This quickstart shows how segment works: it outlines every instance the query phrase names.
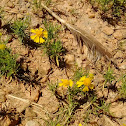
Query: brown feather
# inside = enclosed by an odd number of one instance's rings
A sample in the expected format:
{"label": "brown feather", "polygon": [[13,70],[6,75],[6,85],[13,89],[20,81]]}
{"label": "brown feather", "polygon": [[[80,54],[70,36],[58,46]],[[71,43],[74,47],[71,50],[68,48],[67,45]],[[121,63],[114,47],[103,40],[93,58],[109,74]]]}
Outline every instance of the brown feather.
{"label": "brown feather", "polygon": [[82,49],[83,51],[83,46],[86,45],[90,52],[91,53],[96,55],[98,54],[97,52],[101,53],[100,54],[105,56],[106,57],[108,58],[106,59],[112,58],[112,53],[98,41],[92,36],[85,31],[76,27],[77,26],[74,26],[68,23],[64,20],[62,19],[58,16],[52,11],[42,3],[41,4],[44,9],[45,9],[60,22],[66,26],[73,34],[75,36],[80,47],[82,52],[83,52]]}

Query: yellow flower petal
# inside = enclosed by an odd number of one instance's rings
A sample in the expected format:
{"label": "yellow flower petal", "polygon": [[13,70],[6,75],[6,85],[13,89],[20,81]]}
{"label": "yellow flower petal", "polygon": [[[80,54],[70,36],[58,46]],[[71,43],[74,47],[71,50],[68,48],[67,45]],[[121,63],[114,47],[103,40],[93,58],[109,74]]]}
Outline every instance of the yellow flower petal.
{"label": "yellow flower petal", "polygon": [[84,92],[89,91],[88,85],[87,87],[86,85],[83,89]]}
{"label": "yellow flower petal", "polygon": [[81,122],[80,124],[79,122],[79,126],[82,126]]}
{"label": "yellow flower petal", "polygon": [[72,87],[73,86],[73,82],[70,78],[69,82],[70,82],[69,86]]}
{"label": "yellow flower petal", "polygon": [[0,50],[4,50],[6,47],[6,45],[4,44],[0,44]]}
{"label": "yellow flower petal", "polygon": [[55,125],[58,126],[62,126],[59,124]]}
{"label": "yellow flower petal", "polygon": [[86,78],[84,81],[84,85],[87,86],[89,86],[91,83],[91,79],[90,78]]}
{"label": "yellow flower petal", "polygon": [[0,36],[2,36],[2,33],[0,31]]}
{"label": "yellow flower petal", "polygon": [[89,87],[91,90],[95,87],[94,86],[93,84],[90,84]]}
{"label": "yellow flower petal", "polygon": [[42,38],[40,38],[40,41],[38,42],[43,43],[45,40]]}
{"label": "yellow flower petal", "polygon": [[37,36],[36,35],[31,35],[30,37],[33,41]]}
{"label": "yellow flower petal", "polygon": [[34,42],[39,43],[39,37],[37,35],[34,40]]}
{"label": "yellow flower petal", "polygon": [[62,83],[59,83],[59,86],[69,87],[68,86],[72,87],[73,85],[73,81],[72,80],[62,79],[61,78]]}
{"label": "yellow flower petal", "polygon": [[47,31],[43,31],[43,35],[46,39],[48,36],[48,35]]}
{"label": "yellow flower petal", "polygon": [[31,28],[30,32],[35,33],[36,33],[36,30],[32,29]]}
{"label": "yellow flower petal", "polygon": [[63,83],[59,83],[59,86],[63,86]]}
{"label": "yellow flower petal", "polygon": [[84,77],[81,77],[79,81],[84,81],[86,77],[87,76],[82,76]]}
{"label": "yellow flower petal", "polygon": [[84,83],[84,82],[77,81],[76,85],[77,83],[77,87],[81,87]]}
{"label": "yellow flower petal", "polygon": [[32,35],[31,34],[31,38],[34,42],[38,43],[42,43],[46,41],[42,38],[48,38],[48,32],[45,30],[41,28],[37,29],[34,29],[36,30],[32,29],[29,31],[36,34]]}
{"label": "yellow flower petal", "polygon": [[94,75],[91,73],[90,72],[89,77],[91,80],[94,78]]}
{"label": "yellow flower petal", "polygon": [[43,31],[45,29],[39,28],[40,31]]}

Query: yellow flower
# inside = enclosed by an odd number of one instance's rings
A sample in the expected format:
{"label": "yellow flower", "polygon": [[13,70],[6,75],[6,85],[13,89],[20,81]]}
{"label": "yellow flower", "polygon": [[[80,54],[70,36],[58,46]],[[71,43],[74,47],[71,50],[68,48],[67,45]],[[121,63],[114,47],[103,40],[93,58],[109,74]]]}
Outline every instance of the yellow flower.
{"label": "yellow flower", "polygon": [[0,50],[4,50],[6,47],[6,45],[4,44],[0,44]]}
{"label": "yellow flower", "polygon": [[83,89],[84,92],[89,91],[88,85],[87,87],[86,85]]}
{"label": "yellow flower", "polygon": [[92,89],[95,87],[93,86],[95,85],[91,84],[92,79],[92,75],[91,78],[89,74],[89,78],[86,78],[86,76],[81,77],[79,81],[77,81],[76,85],[77,83],[77,87],[81,87],[83,84],[85,87],[83,89],[84,92],[89,91],[89,88]]}
{"label": "yellow flower", "polygon": [[91,78],[91,80],[94,79],[94,76],[91,72],[89,75],[89,78]]}
{"label": "yellow flower", "polygon": [[59,123],[55,126],[61,126]]}
{"label": "yellow flower", "polygon": [[82,76],[84,77],[81,77],[79,81],[77,81],[76,85],[77,83],[77,87],[81,87],[84,83],[84,81],[86,78],[86,76]]}
{"label": "yellow flower", "polygon": [[2,36],[2,33],[0,31],[0,36]]}
{"label": "yellow flower", "polygon": [[59,86],[69,87],[68,86],[72,87],[73,83],[73,82],[70,78],[70,80],[65,79],[61,79],[62,83],[59,83]]}
{"label": "yellow flower", "polygon": [[82,126],[81,122],[80,124],[79,122],[79,126]]}
{"label": "yellow flower", "polygon": [[89,78],[85,78],[84,82],[83,80],[85,86],[90,86],[91,82],[91,79]]}
{"label": "yellow flower", "polygon": [[35,34],[30,36],[30,37],[33,41],[37,43],[41,43],[45,42],[45,38],[49,37],[48,36],[48,35],[47,31],[41,28],[37,29],[31,29],[30,33],[31,32]]}
{"label": "yellow flower", "polygon": [[121,126],[126,126],[126,124],[123,123]]}

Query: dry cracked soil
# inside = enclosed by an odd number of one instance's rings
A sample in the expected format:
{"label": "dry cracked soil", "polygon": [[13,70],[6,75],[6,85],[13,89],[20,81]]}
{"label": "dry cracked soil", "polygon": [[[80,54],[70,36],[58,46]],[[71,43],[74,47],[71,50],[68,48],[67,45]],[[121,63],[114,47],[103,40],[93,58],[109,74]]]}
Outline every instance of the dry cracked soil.
{"label": "dry cracked soil", "polygon": [[[19,77],[11,78],[7,78],[3,76],[0,79],[0,126],[46,126],[45,120],[48,120],[48,113],[51,117],[55,117],[61,103],[61,102],[49,89],[48,83],[55,83],[63,79],[69,79],[73,77],[74,73],[75,66],[78,66],[79,68],[83,68],[94,74],[94,78],[93,82],[99,98],[106,97],[106,102],[111,103],[110,110],[113,114],[115,118],[102,114],[98,117],[90,115],[91,120],[85,125],[90,126],[119,126],[126,123],[126,103],[121,101],[116,101],[117,92],[111,90],[105,89],[102,93],[101,88],[104,81],[103,75],[104,75],[109,65],[114,70],[114,74],[118,79],[121,75],[126,73],[126,24],[124,23],[113,26],[102,20],[99,11],[94,11],[91,5],[85,0],[53,0],[48,7],[63,19],[72,24],[84,30],[91,35],[100,42],[112,52],[113,58],[119,67],[117,69],[112,63],[103,57],[97,61],[90,57],[90,53],[85,45],[83,48],[83,53],[81,52],[79,47],[77,41],[72,33],[66,27],[62,25],[62,31],[60,31],[59,37],[63,45],[67,50],[66,54],[64,56],[64,60],[69,65],[61,69],[51,62],[50,61],[47,55],[43,55],[43,50],[39,48],[30,48],[26,46],[21,43],[17,36],[14,37],[9,34],[6,29],[1,28],[0,30],[3,34],[2,39],[5,40],[8,36],[12,36],[12,40],[6,45],[11,48],[13,53],[18,55],[18,62],[21,61],[21,66],[24,71],[28,71],[23,76]],[[51,22],[60,24],[58,21],[42,8],[35,8],[35,0],[0,0],[0,7],[2,7],[4,11],[4,16],[2,20],[2,26],[6,25],[7,23],[12,22],[18,19],[22,19],[26,17],[26,16],[30,16],[31,20],[29,24],[29,28],[36,28],[39,26],[43,26],[42,22],[45,17]],[[79,123],[83,123],[83,116],[85,112],[84,105],[81,105],[81,107],[75,111],[73,119],[69,124],[71,126],[78,126]],[[116,85],[117,88],[121,86],[121,83],[118,82]],[[123,42],[123,46],[119,45]],[[40,1],[44,3],[46,1]]]}

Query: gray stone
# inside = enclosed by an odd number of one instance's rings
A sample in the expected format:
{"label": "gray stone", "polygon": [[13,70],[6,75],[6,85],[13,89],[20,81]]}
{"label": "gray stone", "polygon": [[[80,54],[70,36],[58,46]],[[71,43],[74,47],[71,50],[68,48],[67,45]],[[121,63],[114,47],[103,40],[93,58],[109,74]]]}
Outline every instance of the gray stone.
{"label": "gray stone", "polygon": [[40,126],[40,124],[38,122],[31,120],[27,122],[25,126]]}

